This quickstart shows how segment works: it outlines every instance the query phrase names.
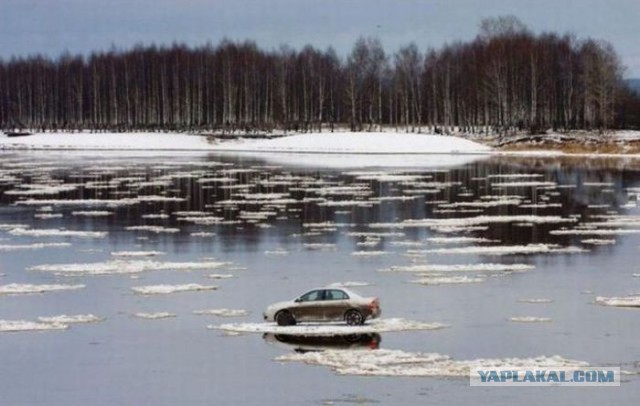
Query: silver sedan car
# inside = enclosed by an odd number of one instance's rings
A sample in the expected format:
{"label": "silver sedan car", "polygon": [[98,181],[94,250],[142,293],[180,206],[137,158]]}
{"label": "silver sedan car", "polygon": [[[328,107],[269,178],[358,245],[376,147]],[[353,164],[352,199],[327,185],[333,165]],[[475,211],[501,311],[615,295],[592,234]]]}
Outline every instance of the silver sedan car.
{"label": "silver sedan car", "polygon": [[380,303],[377,297],[363,297],[346,288],[329,286],[322,288],[313,289],[290,301],[279,302],[269,306],[263,314],[264,320],[276,322],[280,325],[294,325],[298,322],[344,321],[349,325],[359,325],[364,323],[366,319],[376,318],[381,314]]}

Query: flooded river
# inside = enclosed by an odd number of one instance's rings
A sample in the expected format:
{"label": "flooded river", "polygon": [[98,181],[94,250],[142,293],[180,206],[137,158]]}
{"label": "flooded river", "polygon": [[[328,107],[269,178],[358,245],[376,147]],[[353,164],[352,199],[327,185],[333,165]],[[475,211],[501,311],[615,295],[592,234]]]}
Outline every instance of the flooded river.
{"label": "flooded river", "polygon": [[[640,398],[639,362],[640,310],[640,165],[636,161],[475,157],[453,160],[427,158],[406,168],[341,167],[334,157],[307,156],[303,161],[199,154],[169,155],[139,155],[39,152],[0,153],[0,393],[6,405],[221,404],[436,404],[530,402],[589,405],[637,403]],[[271,303],[293,298],[309,289],[331,284],[345,285],[380,300],[383,318],[370,323],[366,333],[334,334],[307,336],[285,334],[262,321],[262,310]],[[547,361],[620,367],[626,373],[619,388],[470,388],[467,369],[477,359],[533,365]]]}

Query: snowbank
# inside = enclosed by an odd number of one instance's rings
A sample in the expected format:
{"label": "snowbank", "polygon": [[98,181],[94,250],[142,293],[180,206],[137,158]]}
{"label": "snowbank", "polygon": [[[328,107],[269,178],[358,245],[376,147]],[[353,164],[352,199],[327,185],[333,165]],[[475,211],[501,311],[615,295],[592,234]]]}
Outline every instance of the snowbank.
{"label": "snowbank", "polygon": [[0,138],[0,149],[28,149],[41,150],[45,149],[68,150],[188,150],[212,150],[213,146],[206,137],[174,133],[88,133],[37,133],[30,136],[9,138]]}
{"label": "snowbank", "polygon": [[216,147],[217,150],[253,152],[280,152],[303,153],[348,154],[479,154],[488,153],[491,149],[486,146],[458,137],[434,135],[393,133],[318,133],[302,134],[267,140],[256,140],[224,143]]}
{"label": "snowbank", "polygon": [[108,149],[119,150],[192,150],[215,151],[266,152],[349,154],[481,154],[490,152],[490,148],[462,138],[451,136],[396,133],[310,133],[263,140],[239,140],[214,143],[203,136],[174,133],[85,133],[37,133],[27,137],[0,138],[0,149],[75,149],[98,150]]}

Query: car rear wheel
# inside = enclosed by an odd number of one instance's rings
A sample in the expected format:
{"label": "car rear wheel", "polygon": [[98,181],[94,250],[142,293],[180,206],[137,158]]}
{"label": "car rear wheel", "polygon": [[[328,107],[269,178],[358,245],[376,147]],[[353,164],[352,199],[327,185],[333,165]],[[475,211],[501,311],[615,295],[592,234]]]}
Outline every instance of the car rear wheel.
{"label": "car rear wheel", "polygon": [[347,324],[352,326],[355,325],[360,325],[364,323],[364,318],[361,312],[357,310],[353,309],[348,311],[345,314],[345,320]]}
{"label": "car rear wheel", "polygon": [[275,319],[278,325],[281,326],[286,326],[295,325],[296,323],[295,319],[291,313],[287,311],[281,311],[276,314]]}

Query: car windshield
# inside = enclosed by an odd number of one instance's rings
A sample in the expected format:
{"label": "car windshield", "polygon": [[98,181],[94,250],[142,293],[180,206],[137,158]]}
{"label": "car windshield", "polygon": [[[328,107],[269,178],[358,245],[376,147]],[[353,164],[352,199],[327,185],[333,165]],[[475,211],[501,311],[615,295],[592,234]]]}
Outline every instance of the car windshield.
{"label": "car windshield", "polygon": [[313,301],[317,301],[322,299],[321,290],[315,290],[307,293],[301,296],[298,300],[301,302]]}

